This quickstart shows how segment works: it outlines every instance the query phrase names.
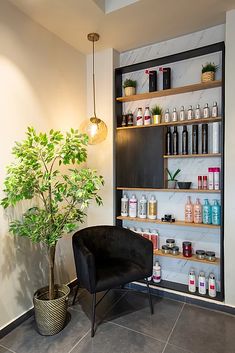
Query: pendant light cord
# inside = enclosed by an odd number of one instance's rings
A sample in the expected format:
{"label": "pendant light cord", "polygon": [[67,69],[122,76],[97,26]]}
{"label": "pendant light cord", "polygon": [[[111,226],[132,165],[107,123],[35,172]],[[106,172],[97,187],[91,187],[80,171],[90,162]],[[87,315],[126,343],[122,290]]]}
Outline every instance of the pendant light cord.
{"label": "pendant light cord", "polygon": [[94,116],[96,119],[96,108],[95,93],[95,80],[94,67],[95,63],[94,54],[95,56],[94,49],[94,39],[93,41],[93,58],[92,62],[93,76],[93,102]]}

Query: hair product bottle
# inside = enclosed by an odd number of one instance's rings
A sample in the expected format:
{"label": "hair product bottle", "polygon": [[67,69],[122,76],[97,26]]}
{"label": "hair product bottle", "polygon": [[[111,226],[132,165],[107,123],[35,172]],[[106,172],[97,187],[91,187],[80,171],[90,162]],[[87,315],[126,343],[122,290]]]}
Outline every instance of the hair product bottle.
{"label": "hair product bottle", "polygon": [[174,122],[178,121],[178,115],[176,109],[176,108],[173,109],[172,118],[173,123]]}
{"label": "hair product bottle", "polygon": [[206,294],[206,279],[205,274],[202,270],[199,274],[198,281],[198,286],[199,294],[204,295]]}
{"label": "hair product bottle", "polygon": [[167,127],[166,140],[166,155],[171,155],[172,153],[172,139],[171,128],[169,127]]}
{"label": "hair product bottle", "polygon": [[218,117],[218,107],[217,102],[215,102],[213,103],[212,112],[212,117],[215,117],[213,118]]}
{"label": "hair product bottle", "polygon": [[144,119],[144,125],[150,125],[151,123],[151,116],[150,112],[149,107],[147,107],[145,108]]}
{"label": "hair product bottle", "polygon": [[192,154],[198,154],[198,125],[192,125]]}
{"label": "hair product bottle", "polygon": [[145,196],[146,195],[142,195],[142,196],[139,202],[138,212],[139,218],[143,218],[143,219],[147,217],[147,200]]}
{"label": "hair product bottle", "polygon": [[208,154],[208,124],[202,124],[202,154]]}
{"label": "hair product bottle", "polygon": [[192,268],[189,273],[188,280],[188,288],[189,292],[195,293],[196,291],[196,279],[195,272]]}
{"label": "hair product bottle", "polygon": [[208,293],[210,297],[216,297],[216,278],[214,274],[212,273],[211,272],[209,276],[208,287]]}
{"label": "hair product bottle", "polygon": [[201,222],[202,224],[202,206],[198,197],[196,200],[196,202],[194,206],[194,223],[200,224]]}
{"label": "hair product bottle", "polygon": [[179,119],[180,121],[184,121],[185,119],[185,113],[184,106],[182,106],[180,112]]}
{"label": "hair product bottle", "polygon": [[192,120],[193,118],[193,110],[191,105],[190,105],[187,112],[187,120]]}
{"label": "hair product bottle", "polygon": [[128,216],[128,205],[129,201],[126,195],[125,193],[121,199],[121,216]]}
{"label": "hair product bottle", "polygon": [[170,122],[170,116],[169,109],[166,109],[164,116],[164,122]]}
{"label": "hair product bottle", "polygon": [[212,218],[211,205],[209,203],[208,199],[206,199],[204,200],[203,211],[203,224],[211,224],[212,222]]}
{"label": "hair product bottle", "polygon": [[220,123],[218,122],[214,122],[212,125],[212,153],[219,153],[220,151]]}
{"label": "hair product bottle", "polygon": [[201,117],[201,111],[200,106],[198,103],[195,110],[195,119],[200,119]]}
{"label": "hair product bottle", "polygon": [[153,282],[158,283],[162,282],[161,281],[161,267],[158,261],[156,261],[155,265],[153,267]]}
{"label": "hair product bottle", "polygon": [[213,202],[212,209],[212,224],[215,225],[220,225],[221,223],[221,207],[218,202],[218,200],[214,200]]}
{"label": "hair product bottle", "polygon": [[182,137],[182,153],[183,155],[187,155],[188,153],[188,135],[187,126],[185,125],[183,126]]}
{"label": "hair product bottle", "polygon": [[178,135],[177,126],[174,126],[174,130],[172,135],[173,137],[173,155],[178,155]]}
{"label": "hair product bottle", "polygon": [[209,103],[206,103],[203,109],[203,118],[209,118],[210,116],[210,110],[208,104]]}
{"label": "hair product bottle", "polygon": [[142,108],[138,108],[136,120],[136,125],[139,126],[143,125],[143,117]]}
{"label": "hair product bottle", "polygon": [[157,217],[157,202],[154,195],[152,195],[148,203],[148,218],[151,219],[156,219]]}
{"label": "hair product bottle", "polygon": [[188,223],[193,223],[193,205],[191,201],[191,197],[189,195],[187,198],[187,202],[185,206],[185,222]]}
{"label": "hair product bottle", "polygon": [[135,195],[133,194],[129,201],[129,216],[134,218],[137,217],[137,200]]}

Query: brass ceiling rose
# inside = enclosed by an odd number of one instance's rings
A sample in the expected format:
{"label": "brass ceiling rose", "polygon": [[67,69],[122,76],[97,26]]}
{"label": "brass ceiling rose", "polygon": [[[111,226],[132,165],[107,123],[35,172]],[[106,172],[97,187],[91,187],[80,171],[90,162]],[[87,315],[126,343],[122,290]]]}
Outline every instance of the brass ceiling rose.
{"label": "brass ceiling rose", "polygon": [[98,33],[90,33],[87,35],[87,39],[90,41],[94,42],[98,41],[100,37]]}

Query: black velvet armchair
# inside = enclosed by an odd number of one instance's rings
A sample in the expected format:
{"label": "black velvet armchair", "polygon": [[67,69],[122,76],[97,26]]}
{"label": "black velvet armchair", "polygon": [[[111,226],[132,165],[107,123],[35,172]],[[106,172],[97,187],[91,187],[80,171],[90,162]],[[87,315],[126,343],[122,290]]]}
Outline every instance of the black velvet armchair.
{"label": "black velvet armchair", "polygon": [[73,236],[73,247],[75,263],[78,281],[78,285],[74,296],[73,303],[74,305],[79,287],[85,288],[93,295],[92,304],[92,313],[91,336],[94,337],[95,317],[95,309],[98,303],[96,303],[96,292],[106,291],[119,286],[123,286],[130,282],[145,279],[147,286],[151,313],[153,313],[153,307],[147,278],[152,275],[153,257],[153,249],[152,242],[133,232],[127,229],[115,226],[96,226],[83,229],[77,232]]}

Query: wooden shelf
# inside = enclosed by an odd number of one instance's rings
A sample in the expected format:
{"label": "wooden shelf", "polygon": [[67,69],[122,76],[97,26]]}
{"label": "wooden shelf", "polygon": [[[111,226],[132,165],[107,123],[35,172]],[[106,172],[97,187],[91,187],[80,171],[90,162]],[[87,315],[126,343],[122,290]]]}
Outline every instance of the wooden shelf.
{"label": "wooden shelf", "polygon": [[119,102],[125,102],[141,100],[154,98],[167,96],[185,93],[214,88],[222,86],[222,81],[219,80],[215,81],[193,84],[185,86],[173,88],[170,89],[157,91],[138,94],[129,96],[115,98]]}
{"label": "wooden shelf", "polygon": [[222,118],[221,117],[218,117],[214,118],[208,118],[196,119],[188,120],[173,122],[156,124],[144,125],[138,126],[136,125],[132,126],[118,127],[117,130],[121,130],[145,128],[164,126],[179,126],[196,124],[209,123],[218,122],[222,120]]}
{"label": "wooden shelf", "polygon": [[185,193],[221,193],[221,190],[215,190],[191,189],[171,189],[165,188],[167,189],[161,188],[140,188],[122,187],[118,187],[115,189],[120,190],[139,191],[144,191],[148,192],[148,191],[167,192],[171,192],[176,193],[174,192]]}
{"label": "wooden shelf", "polygon": [[206,158],[217,157],[221,157],[221,153],[210,153],[208,154],[196,154],[180,155],[182,154],[176,155],[165,155],[162,157],[166,159],[171,158]]}
{"label": "wooden shelf", "polygon": [[123,220],[148,223],[152,223],[164,225],[173,226],[180,226],[193,227],[206,228],[219,229],[220,227],[220,226],[209,224],[205,224],[187,223],[183,221],[176,221],[171,223],[169,222],[162,222],[162,221],[158,219],[154,220],[146,218],[147,219],[144,219],[136,217],[134,218],[130,217],[118,216],[119,217],[115,217],[119,220]]}
{"label": "wooden shelf", "polygon": [[196,255],[192,255],[192,257],[188,258],[184,257],[182,253],[178,254],[180,255],[164,254],[160,251],[162,250],[154,250],[154,255],[159,256],[167,257],[175,259],[178,259],[186,261],[191,261],[203,263],[214,265],[219,265],[220,261],[219,258],[216,258],[216,260],[214,262],[206,260],[206,259],[201,260],[196,257]]}

